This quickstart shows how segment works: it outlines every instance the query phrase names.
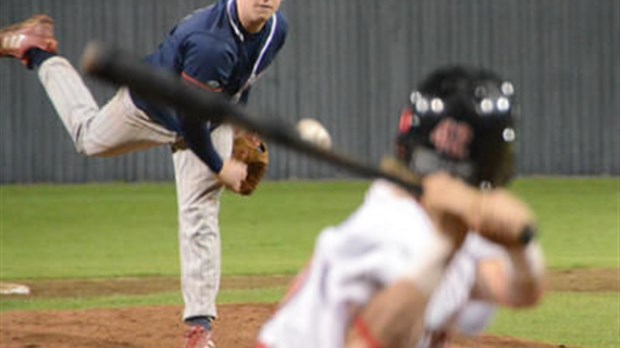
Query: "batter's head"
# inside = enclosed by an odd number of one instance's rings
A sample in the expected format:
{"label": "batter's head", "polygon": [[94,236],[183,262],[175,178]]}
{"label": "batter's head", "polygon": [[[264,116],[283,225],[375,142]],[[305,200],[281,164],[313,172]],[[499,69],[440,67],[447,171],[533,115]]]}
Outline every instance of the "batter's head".
{"label": "batter's head", "polygon": [[410,101],[401,114],[397,143],[398,147],[398,157],[409,165],[410,169],[419,175],[426,175],[438,171],[445,171],[462,178],[472,185],[481,186],[491,185],[498,186],[506,184],[514,174],[513,147],[516,137],[514,126],[516,109],[513,85],[489,71],[470,69],[458,66],[439,69],[429,75],[410,96]]}

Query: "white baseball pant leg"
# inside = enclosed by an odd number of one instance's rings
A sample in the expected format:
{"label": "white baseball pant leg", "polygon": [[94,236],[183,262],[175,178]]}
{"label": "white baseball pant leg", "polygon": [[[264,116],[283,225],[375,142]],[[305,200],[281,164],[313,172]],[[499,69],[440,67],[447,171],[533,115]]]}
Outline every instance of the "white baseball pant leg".
{"label": "white baseball pant leg", "polygon": [[[177,134],[152,121],[144,112],[134,106],[127,89],[123,88],[102,108],[97,105],[91,93],[74,67],[64,57],[53,57],[44,62],[39,69],[38,73],[43,86],[74,143],[78,152],[88,156],[108,157],[145,149],[162,144],[169,144],[178,141]],[[215,301],[219,288],[220,272],[219,199],[222,189],[214,174],[191,150],[179,150],[173,154],[178,200],[180,229],[179,233],[181,258],[182,288],[186,306],[184,318],[200,315],[209,315],[216,316]],[[233,132],[230,126],[222,125],[215,130],[212,135],[213,144],[223,158],[229,158],[232,151],[232,142]]]}
{"label": "white baseball pant leg", "polygon": [[65,58],[57,56],[45,61],[40,67],[38,71],[39,78],[57,112],[73,141],[78,152],[87,156],[108,157],[145,149],[162,144],[174,143],[177,139],[177,134],[152,121],[146,114],[135,106],[126,88],[121,88],[115,96],[102,108],[98,106],[91,93],[76,70]]}
{"label": "white baseball pant leg", "polygon": [[[190,150],[177,150],[173,155],[175,171],[179,212],[179,241],[182,275],[182,289],[185,305],[183,317],[185,319],[197,316],[217,316],[215,304],[220,285],[221,247],[219,223],[220,196],[223,188],[212,171]],[[229,158],[232,152],[233,138],[233,131],[230,125],[221,125],[211,133],[213,145],[223,159]]]}

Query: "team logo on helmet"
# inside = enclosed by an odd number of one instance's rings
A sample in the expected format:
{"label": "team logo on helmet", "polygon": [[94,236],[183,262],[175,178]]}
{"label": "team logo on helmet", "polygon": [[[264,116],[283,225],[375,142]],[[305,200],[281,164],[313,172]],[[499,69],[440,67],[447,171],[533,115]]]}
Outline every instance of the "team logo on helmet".
{"label": "team logo on helmet", "polygon": [[469,155],[469,146],[472,140],[473,132],[471,128],[467,123],[455,121],[451,118],[445,118],[434,128],[430,135],[430,140],[438,152],[459,160],[467,158]]}

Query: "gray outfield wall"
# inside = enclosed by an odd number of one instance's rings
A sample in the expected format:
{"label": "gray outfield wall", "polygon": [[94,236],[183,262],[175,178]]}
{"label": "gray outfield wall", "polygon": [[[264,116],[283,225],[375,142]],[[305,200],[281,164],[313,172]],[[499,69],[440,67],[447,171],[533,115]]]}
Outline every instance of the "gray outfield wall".
{"label": "gray outfield wall", "polygon": [[[495,69],[514,81],[520,94],[522,114],[519,166],[521,174],[580,175],[620,175],[620,0],[285,0],[282,6],[290,21],[290,34],[287,44],[276,63],[254,89],[249,107],[257,112],[272,111],[291,122],[303,117],[314,117],[323,122],[333,134],[336,149],[376,164],[384,153],[390,152],[399,112],[415,82],[431,69],[444,64],[462,63]],[[18,61],[2,60],[0,64],[0,183],[168,180],[174,176],[167,147],[111,159],[86,159],[76,154],[70,141],[33,73],[22,68]],[[87,42],[95,39],[129,50],[139,58],[154,49],[175,22],[193,9],[207,5],[212,1],[129,0],[0,0],[0,26],[26,18],[35,13],[47,13],[56,18],[61,52],[76,64]],[[274,145],[269,176],[274,179],[345,177],[349,174]],[[87,77],[97,100],[102,103],[113,94],[114,89]]]}

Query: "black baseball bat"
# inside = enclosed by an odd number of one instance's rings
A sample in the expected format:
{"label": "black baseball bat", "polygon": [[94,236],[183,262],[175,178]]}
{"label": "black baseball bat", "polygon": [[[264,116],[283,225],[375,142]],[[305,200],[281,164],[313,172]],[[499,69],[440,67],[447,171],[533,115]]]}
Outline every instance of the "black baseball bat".
{"label": "black baseball bat", "polygon": [[292,126],[275,117],[253,117],[248,111],[217,94],[203,91],[186,85],[176,76],[167,71],[159,70],[141,63],[118,50],[110,48],[98,43],[90,43],[86,49],[82,59],[82,66],[85,72],[108,82],[128,87],[136,94],[154,103],[171,106],[191,117],[206,121],[226,122],[256,133],[264,138],[320,160],[342,168],[362,177],[375,178],[384,178],[397,184],[419,197],[423,190],[419,184],[408,179],[385,171],[334,151],[325,149],[303,140]]}
{"label": "black baseball bat", "polygon": [[[293,127],[274,117],[254,117],[245,110],[217,94],[206,92],[186,85],[176,76],[167,71],[159,70],[141,63],[118,50],[96,43],[90,43],[85,51],[82,61],[82,67],[89,74],[111,83],[129,87],[133,92],[154,103],[171,106],[189,116],[205,121],[226,122],[256,133],[267,139],[317,159],[345,169],[362,177],[375,178],[383,178],[399,185],[419,198],[423,193],[422,187],[416,180],[405,174],[396,174],[398,170],[388,172],[377,167],[367,164],[331,150],[324,149],[302,139]],[[517,237],[524,246],[537,236],[536,226],[526,226]]]}

